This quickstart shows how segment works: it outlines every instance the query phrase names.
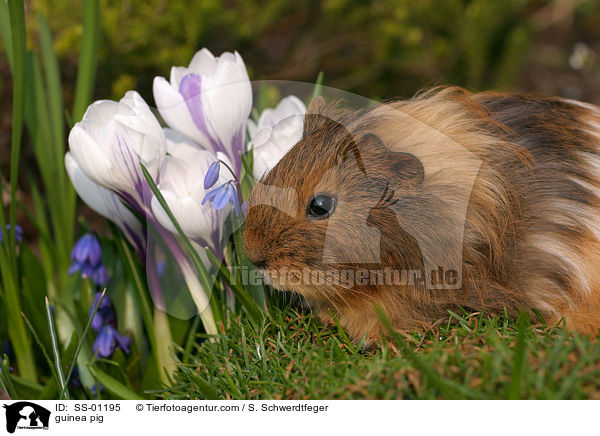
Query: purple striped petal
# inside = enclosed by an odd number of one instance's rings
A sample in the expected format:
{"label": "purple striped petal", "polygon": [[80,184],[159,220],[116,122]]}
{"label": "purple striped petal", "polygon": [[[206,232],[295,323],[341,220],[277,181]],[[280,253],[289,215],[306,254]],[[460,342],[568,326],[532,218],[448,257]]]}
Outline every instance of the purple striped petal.
{"label": "purple striped petal", "polygon": [[202,78],[200,75],[191,73],[184,76],[179,85],[179,92],[182,96],[186,104],[192,119],[200,131],[207,133],[206,122],[202,109],[201,95],[202,89]]}

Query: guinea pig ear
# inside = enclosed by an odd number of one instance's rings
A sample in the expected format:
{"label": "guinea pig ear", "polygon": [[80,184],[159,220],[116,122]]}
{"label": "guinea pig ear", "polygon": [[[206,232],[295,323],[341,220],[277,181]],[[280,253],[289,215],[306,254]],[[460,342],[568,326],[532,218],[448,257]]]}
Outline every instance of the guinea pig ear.
{"label": "guinea pig ear", "polygon": [[320,128],[327,120],[327,118],[324,114],[326,105],[325,100],[320,96],[316,96],[318,97],[313,98],[308,107],[307,110],[304,121],[303,133],[303,137],[306,137]]}
{"label": "guinea pig ear", "polygon": [[416,186],[420,185],[424,181],[425,171],[422,163],[417,157],[410,153],[393,151],[388,148],[376,134],[370,133],[366,133],[361,139],[358,145],[364,167],[367,169],[367,178],[370,172],[375,172],[379,174],[389,175],[390,181],[395,182],[404,183],[408,182]]}

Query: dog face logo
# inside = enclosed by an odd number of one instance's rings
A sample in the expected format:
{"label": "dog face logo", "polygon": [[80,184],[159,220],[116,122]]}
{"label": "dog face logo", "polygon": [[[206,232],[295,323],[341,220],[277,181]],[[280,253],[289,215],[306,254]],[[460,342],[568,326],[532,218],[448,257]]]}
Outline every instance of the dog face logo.
{"label": "dog face logo", "polygon": [[23,402],[17,402],[10,405],[4,405],[6,417],[6,428],[9,433],[14,433],[16,429],[48,429],[50,416],[51,412],[43,407],[31,402],[21,401]]}

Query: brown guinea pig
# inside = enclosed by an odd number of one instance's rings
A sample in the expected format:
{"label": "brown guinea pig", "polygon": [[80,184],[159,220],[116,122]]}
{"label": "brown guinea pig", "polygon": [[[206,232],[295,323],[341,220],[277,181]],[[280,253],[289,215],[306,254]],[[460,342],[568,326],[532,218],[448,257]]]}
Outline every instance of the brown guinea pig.
{"label": "brown guinea pig", "polygon": [[305,119],[303,137],[254,188],[250,195],[244,231],[245,253],[275,287],[301,294],[325,321],[333,314],[354,339],[377,340],[384,332],[375,308],[381,307],[398,330],[429,324],[459,306],[473,310],[516,315],[521,310],[536,309],[550,324],[564,318],[568,327],[595,335],[600,327],[600,108],[564,99],[489,92],[474,94],[455,88],[442,88],[422,93],[407,101],[397,101],[354,112],[316,99],[310,106]]}

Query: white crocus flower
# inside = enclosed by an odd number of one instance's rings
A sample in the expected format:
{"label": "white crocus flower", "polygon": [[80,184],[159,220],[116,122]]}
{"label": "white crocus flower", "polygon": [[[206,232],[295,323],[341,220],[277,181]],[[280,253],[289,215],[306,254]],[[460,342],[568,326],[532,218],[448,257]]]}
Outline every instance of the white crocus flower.
{"label": "white crocus flower", "polygon": [[136,91],[129,91],[119,102],[104,100],[95,102],[89,106],[82,120],[75,125],[69,134],[69,144],[72,157],[86,176],[95,182],[117,193],[132,207],[144,212],[144,206],[150,198],[149,191],[139,163],[143,163],[155,180],[166,153],[166,141],[159,123],[142,97]]}
{"label": "white crocus flower", "polygon": [[204,48],[195,54],[188,67],[172,67],[169,82],[163,77],[155,77],[153,88],[155,101],[161,115],[169,126],[211,151],[225,153],[233,163],[235,171],[239,173],[241,166],[240,153],[244,152],[244,128],[252,107],[252,91],[245,64],[239,54],[226,52],[216,58],[208,49]]}
{"label": "white crocus flower", "polygon": [[125,206],[116,194],[91,180],[81,169],[78,164],[68,151],[65,156],[65,164],[66,170],[78,195],[89,207],[102,216],[113,222],[122,230],[134,247],[138,250],[144,250],[142,231],[142,225],[136,216]]}
{"label": "white crocus flower", "polygon": [[303,102],[295,96],[288,96],[280,101],[275,109],[264,109],[257,123],[248,119],[248,130],[250,141],[248,148],[253,150],[253,174],[255,178],[259,179],[277,164],[282,157],[301,139],[306,108]]}
{"label": "white crocus flower", "polygon": [[[209,246],[217,253],[221,252],[223,224],[227,214],[231,209],[216,210],[211,203],[201,204],[207,192],[204,188],[204,178],[210,165],[218,159],[224,161],[231,167],[229,159],[224,154],[219,152],[215,154],[210,151],[201,149],[184,137],[171,129],[165,129],[169,154],[162,165],[160,182],[158,187],[174,216],[187,236],[202,246]],[[157,198],[153,197],[151,204],[153,213],[160,224],[172,233],[177,234],[176,230],[167,214],[160,205]],[[226,168],[222,168],[216,187],[234,178]]]}

